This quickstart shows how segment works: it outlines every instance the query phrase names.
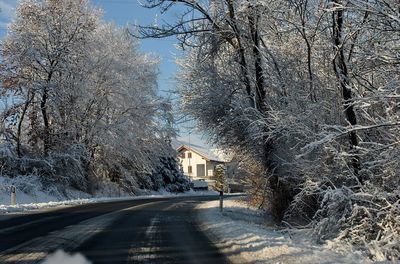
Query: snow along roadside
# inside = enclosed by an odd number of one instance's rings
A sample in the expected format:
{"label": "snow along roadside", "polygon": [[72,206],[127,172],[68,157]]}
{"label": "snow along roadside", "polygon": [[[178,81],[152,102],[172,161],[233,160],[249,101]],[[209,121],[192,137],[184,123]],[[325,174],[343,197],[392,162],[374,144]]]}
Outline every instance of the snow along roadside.
{"label": "snow along roadside", "polygon": [[196,207],[198,221],[201,228],[207,235],[228,258],[233,263],[280,263],[290,264],[305,263],[309,264],[316,263],[320,264],[335,263],[371,263],[371,261],[361,256],[361,253],[357,252],[344,256],[334,251],[323,245],[317,245],[311,242],[305,230],[291,233],[279,231],[273,227],[272,220],[254,209],[249,208],[243,203],[232,197],[228,198],[224,201],[224,211],[221,215],[219,211],[219,202],[215,201],[202,203]]}
{"label": "snow along roadside", "polygon": [[61,201],[55,201],[39,203],[32,203],[18,204],[14,206],[10,205],[0,204],[0,215],[3,213],[10,213],[23,212],[42,209],[54,208],[59,207],[79,205],[92,203],[107,202],[115,201],[132,200],[150,199],[165,198],[184,197],[193,196],[198,196],[217,195],[218,193],[214,191],[206,191],[202,192],[188,191],[190,192],[176,194],[172,193],[164,193],[148,195],[134,196],[110,197],[87,198],[81,199],[77,199]]}

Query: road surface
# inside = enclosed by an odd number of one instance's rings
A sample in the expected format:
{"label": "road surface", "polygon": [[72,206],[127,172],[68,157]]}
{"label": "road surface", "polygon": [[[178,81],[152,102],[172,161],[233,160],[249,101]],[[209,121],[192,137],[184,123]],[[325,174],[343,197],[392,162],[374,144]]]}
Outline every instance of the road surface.
{"label": "road surface", "polygon": [[195,205],[202,201],[217,199],[217,196],[209,197],[166,198],[137,200],[89,204],[55,210],[8,217],[3,219],[0,216],[0,263],[15,263],[22,264],[41,263],[48,254],[58,249],[62,249],[70,253],[80,253],[93,263],[111,263],[115,264],[124,263],[228,263],[224,256],[218,251],[204,234],[199,230],[195,221]]}

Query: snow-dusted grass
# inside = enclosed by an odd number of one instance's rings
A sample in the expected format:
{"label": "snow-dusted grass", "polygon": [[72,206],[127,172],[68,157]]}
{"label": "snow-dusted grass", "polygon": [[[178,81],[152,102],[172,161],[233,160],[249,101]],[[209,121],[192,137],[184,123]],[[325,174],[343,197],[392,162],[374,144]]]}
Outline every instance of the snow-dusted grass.
{"label": "snow-dusted grass", "polygon": [[332,250],[328,245],[318,245],[314,244],[308,234],[309,230],[280,230],[273,222],[272,217],[265,213],[250,207],[236,198],[227,198],[224,202],[224,209],[223,213],[219,213],[219,205],[218,201],[207,202],[197,206],[198,216],[199,222],[201,227],[211,239],[233,263],[286,263],[284,264],[297,263],[372,263],[358,252],[354,252],[344,255]]}

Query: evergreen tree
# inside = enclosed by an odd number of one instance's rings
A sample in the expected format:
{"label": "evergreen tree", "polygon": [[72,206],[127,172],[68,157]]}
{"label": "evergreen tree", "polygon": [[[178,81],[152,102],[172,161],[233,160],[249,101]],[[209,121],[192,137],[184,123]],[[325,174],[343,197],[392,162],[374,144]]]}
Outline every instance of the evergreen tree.
{"label": "evergreen tree", "polygon": [[226,178],[226,170],[224,165],[220,164],[221,165],[217,165],[215,169],[215,180],[216,178],[215,189],[218,191],[222,191],[226,192],[228,188]]}

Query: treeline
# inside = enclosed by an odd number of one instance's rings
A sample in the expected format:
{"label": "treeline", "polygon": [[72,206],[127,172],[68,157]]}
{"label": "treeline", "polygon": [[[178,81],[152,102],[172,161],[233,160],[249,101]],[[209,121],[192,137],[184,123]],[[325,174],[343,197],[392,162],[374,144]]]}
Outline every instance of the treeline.
{"label": "treeline", "polygon": [[158,59],[138,52],[139,42],[130,36],[127,29],[103,22],[101,12],[90,5],[88,0],[39,1],[25,0],[20,2],[8,33],[1,46],[1,96],[4,103],[1,115],[1,155],[2,175],[13,177],[20,175],[39,175],[44,184],[56,183],[62,188],[68,185],[84,191],[93,191],[102,188],[110,182],[129,193],[139,193],[141,188],[155,190],[166,188],[175,191],[182,191],[187,188],[187,183],[179,169],[169,141],[172,136],[170,103],[157,96]]}
{"label": "treeline", "polygon": [[175,5],[185,5],[185,11],[175,24],[160,26],[142,26],[139,31],[142,37],[164,37],[176,35],[187,53],[181,63],[181,71],[179,76],[181,101],[185,112],[196,120],[200,127],[208,132],[213,142],[234,151],[248,173],[247,178],[254,203],[270,209],[281,223],[311,226],[317,239],[321,241],[328,239],[364,250],[375,260],[398,260],[400,256],[400,73],[400,7],[398,1],[384,0],[337,0],[329,1],[295,0],[288,1],[234,0],[187,1],[183,0],[146,0],[147,8],[160,8],[164,12],[176,12]]}

